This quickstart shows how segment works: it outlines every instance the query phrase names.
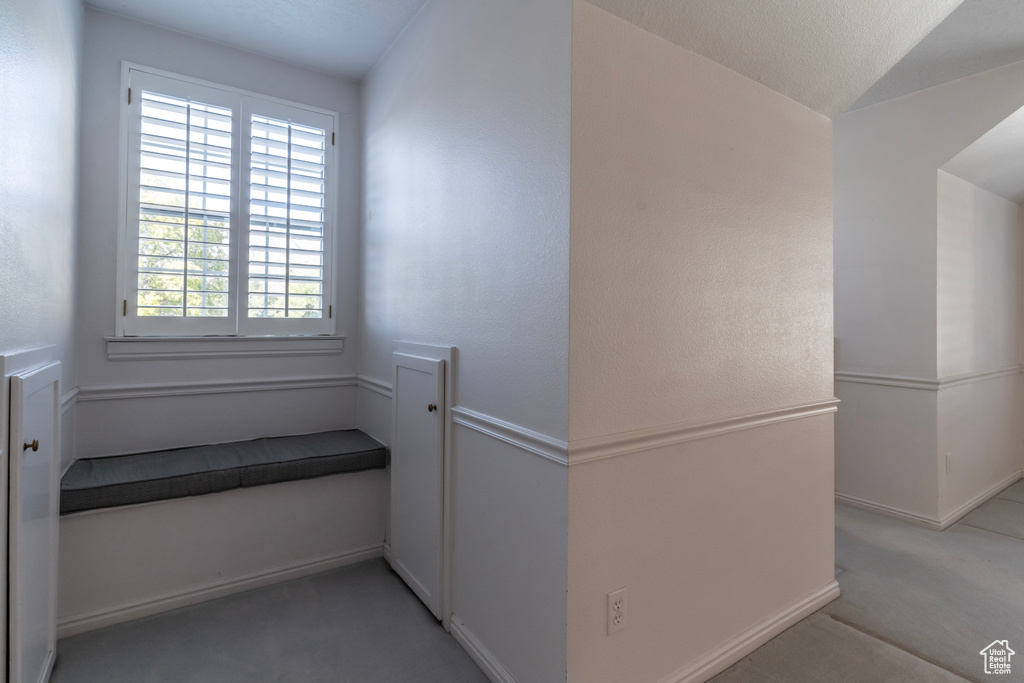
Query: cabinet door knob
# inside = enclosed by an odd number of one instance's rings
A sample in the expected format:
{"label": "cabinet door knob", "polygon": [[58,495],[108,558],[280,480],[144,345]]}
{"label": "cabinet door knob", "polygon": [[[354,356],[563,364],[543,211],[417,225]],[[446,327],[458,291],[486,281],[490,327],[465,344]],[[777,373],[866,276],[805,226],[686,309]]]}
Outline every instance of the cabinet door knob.
{"label": "cabinet door knob", "polygon": [[28,450],[30,449],[34,452],[38,451],[39,447],[39,442],[37,438],[30,443],[24,443],[24,450]]}
{"label": "cabinet door knob", "polygon": [[428,412],[433,412],[437,410],[437,406],[434,404],[428,404]]}

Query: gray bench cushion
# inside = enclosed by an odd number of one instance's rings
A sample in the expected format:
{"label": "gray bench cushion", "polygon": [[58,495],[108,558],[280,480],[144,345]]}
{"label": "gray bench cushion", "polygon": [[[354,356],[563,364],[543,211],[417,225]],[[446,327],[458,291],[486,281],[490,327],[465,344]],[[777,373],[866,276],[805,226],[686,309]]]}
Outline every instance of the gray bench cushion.
{"label": "gray bench cushion", "polygon": [[271,438],[121,456],[77,460],[61,479],[60,514],[210,493],[245,487],[386,467],[386,451],[383,445],[359,430],[345,430],[298,436]]}

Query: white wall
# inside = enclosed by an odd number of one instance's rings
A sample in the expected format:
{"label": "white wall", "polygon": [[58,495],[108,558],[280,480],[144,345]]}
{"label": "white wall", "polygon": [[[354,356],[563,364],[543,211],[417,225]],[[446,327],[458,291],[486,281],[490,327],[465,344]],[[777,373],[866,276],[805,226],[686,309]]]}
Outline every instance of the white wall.
{"label": "white wall", "polygon": [[[1024,104],[1024,61],[843,114],[835,122],[835,335],[837,339],[837,394],[842,401],[836,426],[837,496],[936,528],[946,526],[1019,473],[1021,460],[1018,426],[1020,330],[1019,224],[1015,205],[941,171],[942,166]],[[988,376],[1006,369],[1010,375]]]}
{"label": "white wall", "polygon": [[[819,605],[837,595],[833,582],[831,266],[831,126],[828,119],[738,74],[578,0],[573,4],[572,193],[570,335],[569,609],[568,660],[569,681],[652,681],[693,674],[700,680],[727,666],[770,635],[760,622],[773,616],[788,624],[804,615],[797,603]],[[610,637],[606,633],[605,594],[622,586],[627,587],[627,627]],[[760,420],[795,405],[786,422],[760,426]],[[757,634],[745,647],[732,641],[750,628]]]}
{"label": "white wall", "polygon": [[937,173],[937,361],[939,378],[1004,369],[1020,363],[1020,281],[1019,266],[1021,217],[1019,205],[939,169]]}
{"label": "white wall", "polygon": [[[0,352],[54,344],[63,370],[62,384],[64,392],[75,386],[74,309],[78,237],[77,214],[78,97],[82,36],[82,9],[78,0],[13,0],[0,4],[0,131],[0,252]],[[63,428],[64,436],[74,435],[74,412],[66,413]],[[64,466],[72,455],[68,446],[61,449]]]}
{"label": "white wall", "polygon": [[[513,431],[531,430],[563,441],[567,438],[570,47],[571,13],[569,0],[431,0],[363,83],[365,150],[361,374],[390,383],[393,340],[458,347],[453,403],[511,424]],[[500,666],[521,682],[563,680],[565,676],[566,467],[460,424],[453,436],[453,622],[472,635]],[[391,402],[368,389],[361,390],[360,424],[374,434],[386,428]]]}
{"label": "white wall", "polygon": [[[1021,206],[939,169],[937,176],[938,275],[937,280],[937,347],[939,376],[948,378],[1020,367],[1021,296],[1020,255]],[[1021,435],[1021,374],[1017,373],[944,388],[938,394],[939,457],[940,469],[939,518],[951,515],[974,498],[1018,473],[1024,463]],[[944,460],[950,458],[948,473]]]}
{"label": "white wall", "polygon": [[[303,378],[346,377],[355,373],[358,288],[358,238],[360,166],[360,120],[358,84],[89,8],[85,17],[84,83],[82,102],[81,194],[80,217],[82,232],[80,255],[78,341],[79,424],[83,426],[77,445],[77,457],[81,457],[355,426],[355,382],[339,380],[334,388],[294,388]],[[113,335],[119,303],[115,284],[118,217],[119,120],[121,103],[121,59],[132,62],[340,112],[339,209],[337,251],[337,332],[348,336],[343,354],[325,356],[109,361],[103,337]],[[227,393],[205,393],[192,403],[181,396],[181,385],[194,385],[198,394],[209,383],[246,381],[249,385]],[[188,419],[188,428],[160,426],[169,412]],[[273,384],[280,379],[297,379],[287,391],[275,391]],[[182,412],[185,403],[203,408]]]}
{"label": "white wall", "polygon": [[61,637],[141,617],[177,607],[381,556],[386,512],[388,478],[384,470],[371,470],[157,502],[71,514],[61,517],[59,558],[58,625]]}

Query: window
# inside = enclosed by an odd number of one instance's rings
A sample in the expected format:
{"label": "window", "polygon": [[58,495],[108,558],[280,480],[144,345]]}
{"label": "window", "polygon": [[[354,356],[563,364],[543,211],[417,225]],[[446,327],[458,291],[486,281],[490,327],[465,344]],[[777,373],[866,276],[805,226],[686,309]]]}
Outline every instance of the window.
{"label": "window", "polygon": [[130,66],[127,75],[130,101],[126,105],[127,155],[125,226],[121,248],[123,332],[125,336],[268,335],[330,334],[333,330],[332,278],[334,210],[334,135],[338,114]]}

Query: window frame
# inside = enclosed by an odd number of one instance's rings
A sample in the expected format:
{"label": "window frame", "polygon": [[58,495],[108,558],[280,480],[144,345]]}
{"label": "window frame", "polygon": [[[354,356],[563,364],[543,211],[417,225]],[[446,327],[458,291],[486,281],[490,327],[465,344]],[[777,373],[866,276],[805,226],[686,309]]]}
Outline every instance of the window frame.
{"label": "window frame", "polygon": [[[339,147],[335,142],[341,118],[337,112],[133,63],[122,60],[120,120],[117,270],[117,286],[115,337],[139,337],[297,337],[334,335],[336,330],[335,301],[339,184]],[[161,93],[175,97],[187,93],[208,104],[230,108],[232,112],[232,173],[229,256],[229,312],[227,317],[158,317],[138,316],[139,161],[132,156],[139,148],[137,115],[141,106],[141,92],[146,83],[158,84],[173,80],[174,91]],[[248,318],[249,172],[251,122],[242,119],[253,114],[280,119],[289,112],[298,116],[289,118],[297,124],[323,126],[327,136],[325,159],[322,318]],[[145,89],[160,92],[158,87]],[[129,105],[129,87],[132,91]]]}

